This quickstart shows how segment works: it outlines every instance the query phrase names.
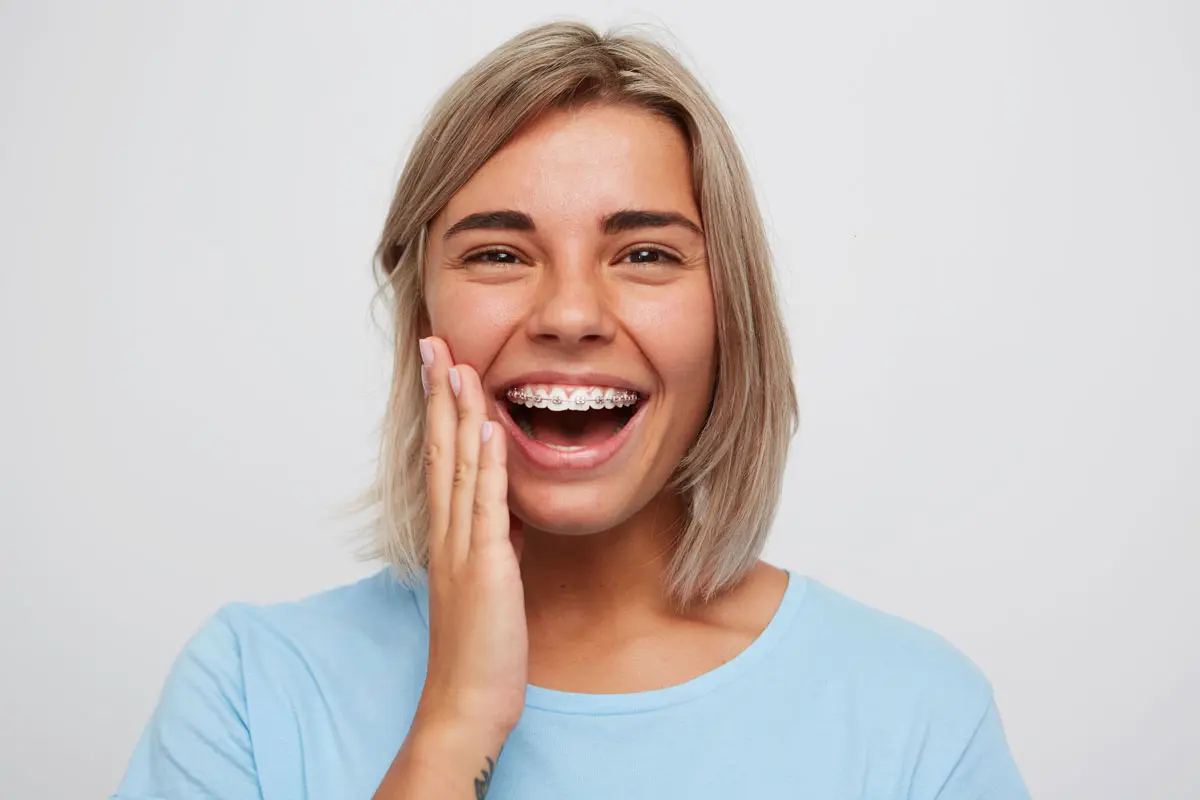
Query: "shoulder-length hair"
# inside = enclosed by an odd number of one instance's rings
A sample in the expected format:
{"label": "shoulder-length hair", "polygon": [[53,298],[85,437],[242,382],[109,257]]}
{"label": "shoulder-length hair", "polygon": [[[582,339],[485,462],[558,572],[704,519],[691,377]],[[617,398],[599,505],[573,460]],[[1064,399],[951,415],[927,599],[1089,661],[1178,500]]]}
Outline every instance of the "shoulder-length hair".
{"label": "shoulder-length hair", "polygon": [[709,415],[697,438],[672,475],[668,488],[684,497],[687,511],[668,569],[667,594],[679,607],[710,599],[735,583],[754,566],[763,548],[778,502],[788,446],[799,420],[788,343],[776,295],[769,250],[749,176],[731,130],[701,84],[666,47],[637,35],[602,34],[582,23],[559,22],[528,29],[498,47],[460,77],[434,106],[401,174],[376,253],[375,268],[380,293],[392,292],[394,355],[391,395],[383,421],[377,476],[372,486],[349,506],[354,510],[372,509],[365,556],[388,561],[401,581],[415,586],[427,564],[427,507],[423,451],[425,410],[419,378],[418,338],[430,331],[422,284],[428,226],[457,190],[521,127],[548,110],[594,103],[621,103],[659,113],[679,127],[689,146],[694,188],[704,227],[716,314],[717,376]]}

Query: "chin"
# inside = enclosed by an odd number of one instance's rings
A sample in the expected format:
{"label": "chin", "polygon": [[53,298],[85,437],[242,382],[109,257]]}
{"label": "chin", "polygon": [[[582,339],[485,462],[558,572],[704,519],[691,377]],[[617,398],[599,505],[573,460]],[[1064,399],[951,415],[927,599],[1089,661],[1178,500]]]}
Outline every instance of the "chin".
{"label": "chin", "polygon": [[514,514],[530,527],[549,533],[573,536],[589,535],[613,529],[625,522],[648,502],[630,489],[623,491],[619,488],[599,485],[558,484],[536,481],[537,485],[510,485],[510,507]]}

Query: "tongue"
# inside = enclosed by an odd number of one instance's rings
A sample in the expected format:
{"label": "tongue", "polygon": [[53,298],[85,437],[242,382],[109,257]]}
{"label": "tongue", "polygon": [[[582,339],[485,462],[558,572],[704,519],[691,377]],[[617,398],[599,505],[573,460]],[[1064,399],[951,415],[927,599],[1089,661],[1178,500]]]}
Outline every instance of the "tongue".
{"label": "tongue", "polygon": [[534,439],[547,444],[569,447],[591,446],[604,442],[615,434],[622,419],[620,411],[604,409],[583,411],[551,411],[543,409],[529,409],[529,421]]}

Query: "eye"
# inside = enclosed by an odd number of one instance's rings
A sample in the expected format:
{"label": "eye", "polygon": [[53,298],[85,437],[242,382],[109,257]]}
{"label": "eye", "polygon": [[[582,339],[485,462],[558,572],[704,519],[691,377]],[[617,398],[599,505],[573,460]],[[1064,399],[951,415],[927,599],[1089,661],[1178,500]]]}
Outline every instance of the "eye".
{"label": "eye", "polygon": [[638,246],[628,251],[622,261],[638,264],[648,264],[665,262],[676,263],[680,263],[680,259],[664,250],[655,247],[645,246]]}
{"label": "eye", "polygon": [[463,263],[477,263],[502,265],[519,264],[523,263],[518,255],[508,250],[493,248],[472,253],[462,259]]}

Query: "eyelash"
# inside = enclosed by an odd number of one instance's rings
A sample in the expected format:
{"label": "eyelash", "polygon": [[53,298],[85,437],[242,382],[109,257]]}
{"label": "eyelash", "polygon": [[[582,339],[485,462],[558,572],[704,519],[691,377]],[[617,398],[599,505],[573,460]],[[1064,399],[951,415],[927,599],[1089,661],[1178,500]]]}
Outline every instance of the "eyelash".
{"label": "eyelash", "polygon": [[[516,259],[522,259],[520,255],[510,250],[499,248],[490,248],[469,254],[462,259],[462,263],[487,263],[505,266],[517,266],[516,262],[484,262],[481,257],[500,254],[509,256]],[[656,253],[659,257],[659,261],[635,262],[629,262],[635,264],[651,264],[660,263],[664,260],[673,263],[682,263],[680,258],[661,248],[652,246],[635,246],[626,251],[621,260],[636,253]]]}
{"label": "eyelash", "polygon": [[658,263],[663,260],[676,264],[681,263],[681,259],[673,254],[663,249],[652,246],[646,246],[638,245],[629,249],[622,258],[622,262],[626,256],[627,257],[635,253],[645,252],[652,253],[656,253],[659,257],[659,261],[641,262],[632,262],[630,263],[651,264]]}
{"label": "eyelash", "polygon": [[472,253],[462,258],[462,263],[487,263],[505,266],[513,266],[518,265],[513,262],[484,262],[481,257],[499,254],[506,255],[516,259],[521,259],[521,256],[509,250],[498,248],[490,248]]}

